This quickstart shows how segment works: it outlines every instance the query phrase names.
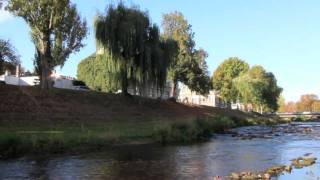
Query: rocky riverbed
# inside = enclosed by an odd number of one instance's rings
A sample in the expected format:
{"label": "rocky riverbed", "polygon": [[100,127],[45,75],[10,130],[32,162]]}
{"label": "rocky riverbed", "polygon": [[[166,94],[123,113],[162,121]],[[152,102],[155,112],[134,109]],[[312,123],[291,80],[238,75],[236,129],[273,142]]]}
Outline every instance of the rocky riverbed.
{"label": "rocky riverbed", "polygon": [[293,136],[291,135],[300,136],[310,136],[317,139],[320,138],[320,124],[318,123],[291,123],[289,124],[285,124],[274,126],[257,126],[243,127],[232,129],[226,132],[228,134],[232,136],[233,137],[239,138],[243,140],[248,140],[258,138],[268,139],[273,138],[280,136]]}
{"label": "rocky riverbed", "polygon": [[[225,179],[237,180],[246,179],[260,180],[261,179],[268,180],[272,178],[276,178],[286,173],[292,173],[293,168],[294,169],[302,169],[302,168],[311,166],[315,164],[317,159],[316,157],[311,157],[309,156],[313,154],[312,153],[308,153],[303,156],[291,160],[291,164],[288,164],[276,165],[268,168],[263,171],[257,172],[248,171],[240,172],[233,172],[228,176],[225,177]],[[224,179],[219,176],[215,176],[213,180],[217,180]]]}

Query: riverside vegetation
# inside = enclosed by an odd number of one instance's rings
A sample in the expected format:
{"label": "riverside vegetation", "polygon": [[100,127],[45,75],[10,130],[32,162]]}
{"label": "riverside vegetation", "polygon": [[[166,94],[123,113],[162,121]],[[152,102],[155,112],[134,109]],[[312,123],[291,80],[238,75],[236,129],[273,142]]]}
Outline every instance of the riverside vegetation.
{"label": "riverside vegetation", "polygon": [[247,114],[242,112],[203,106],[189,106],[174,102],[148,99],[135,96],[130,97],[126,97],[119,95],[95,92],[79,92],[75,91],[54,89],[47,95],[41,95],[40,90],[35,87],[20,87],[5,85],[1,85],[0,92],[0,154],[1,158],[5,158],[16,157],[28,153],[58,153],[69,152],[74,153],[92,150],[97,150],[112,145],[146,143],[160,143],[164,144],[173,143],[187,143],[204,140],[211,136],[214,133],[223,132],[230,128],[247,125],[260,124],[273,124],[278,122],[274,119],[261,116],[254,114]]}

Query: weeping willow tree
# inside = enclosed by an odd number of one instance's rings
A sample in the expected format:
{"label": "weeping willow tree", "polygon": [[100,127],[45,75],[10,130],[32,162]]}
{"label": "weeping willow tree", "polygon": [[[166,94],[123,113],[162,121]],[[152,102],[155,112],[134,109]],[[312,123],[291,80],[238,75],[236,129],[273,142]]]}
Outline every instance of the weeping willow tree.
{"label": "weeping willow tree", "polygon": [[127,94],[129,85],[136,87],[141,87],[151,83],[162,90],[165,84],[167,76],[167,70],[177,53],[177,44],[171,40],[161,40],[159,34],[159,29],[157,25],[151,23],[148,14],[135,7],[128,8],[123,4],[121,3],[116,6],[110,6],[108,7],[105,15],[99,14],[95,22],[95,34],[97,42],[98,51],[102,51],[106,58],[108,71],[116,83],[120,84],[123,94]]}
{"label": "weeping willow tree", "polygon": [[115,92],[119,89],[119,85],[115,79],[111,79],[115,76],[111,76],[111,72],[108,71],[106,58],[108,58],[107,56],[103,55],[98,55],[94,54],[84,59],[78,64],[77,75],[77,79],[78,79],[84,82],[89,88],[97,91],[108,92]]}

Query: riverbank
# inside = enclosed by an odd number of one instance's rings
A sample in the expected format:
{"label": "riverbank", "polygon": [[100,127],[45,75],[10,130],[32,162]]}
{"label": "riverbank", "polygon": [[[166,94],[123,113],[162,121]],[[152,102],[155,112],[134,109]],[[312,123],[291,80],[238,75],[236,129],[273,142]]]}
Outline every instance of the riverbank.
{"label": "riverbank", "polygon": [[125,144],[158,143],[185,143],[204,140],[214,132],[222,132],[229,128],[248,125],[259,124],[276,124],[276,120],[254,114],[248,114],[238,111],[201,106],[191,106],[169,101],[154,100],[138,97],[124,97],[120,95],[94,92],[83,92],[57,89],[53,89],[49,94],[41,95],[39,90],[34,87],[20,87],[5,85],[0,85],[0,154],[1,158],[8,158],[30,153],[60,153],[69,152],[73,153],[97,150],[111,146]]}
{"label": "riverbank", "polygon": [[[284,172],[278,177],[274,177],[271,179],[317,179],[320,175],[320,164],[318,160],[312,166],[300,168],[300,164],[295,168],[297,160],[306,156],[309,158],[314,157],[319,159],[320,155],[320,122],[314,123],[298,123],[284,124],[271,127],[261,126],[239,127],[241,128],[231,129],[239,134],[252,133],[259,135],[251,139],[239,137],[232,134],[218,134],[212,139],[204,143],[194,143],[186,145],[171,145],[163,146],[160,144],[149,144],[112,146],[99,151],[83,152],[80,154],[72,154],[68,153],[60,154],[47,154],[26,155],[25,157],[8,160],[0,160],[0,179],[82,179],[85,177],[87,179],[151,179],[155,180],[170,179],[214,179],[215,176],[224,179],[233,172],[238,172],[242,175],[247,175],[261,173],[279,167],[292,165],[292,172]],[[264,137],[258,134],[265,134],[269,131],[275,132],[270,136]],[[302,131],[311,127],[312,131]],[[290,131],[295,128],[298,131]]]}

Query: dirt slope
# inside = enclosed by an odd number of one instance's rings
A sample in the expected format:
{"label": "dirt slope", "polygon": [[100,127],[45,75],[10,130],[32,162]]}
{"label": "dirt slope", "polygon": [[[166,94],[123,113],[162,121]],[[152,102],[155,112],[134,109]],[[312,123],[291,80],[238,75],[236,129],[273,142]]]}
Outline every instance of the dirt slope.
{"label": "dirt slope", "polygon": [[54,89],[47,95],[42,95],[37,87],[22,87],[6,85],[0,85],[0,120],[83,120],[90,121],[129,120],[141,120],[145,121],[154,120],[174,120],[194,118],[201,116],[207,116],[224,115],[240,119],[244,119],[252,116],[241,112],[203,106],[189,106],[174,102],[148,99],[134,96],[135,97],[123,97],[119,95],[95,92],[84,92],[68,90]]}

